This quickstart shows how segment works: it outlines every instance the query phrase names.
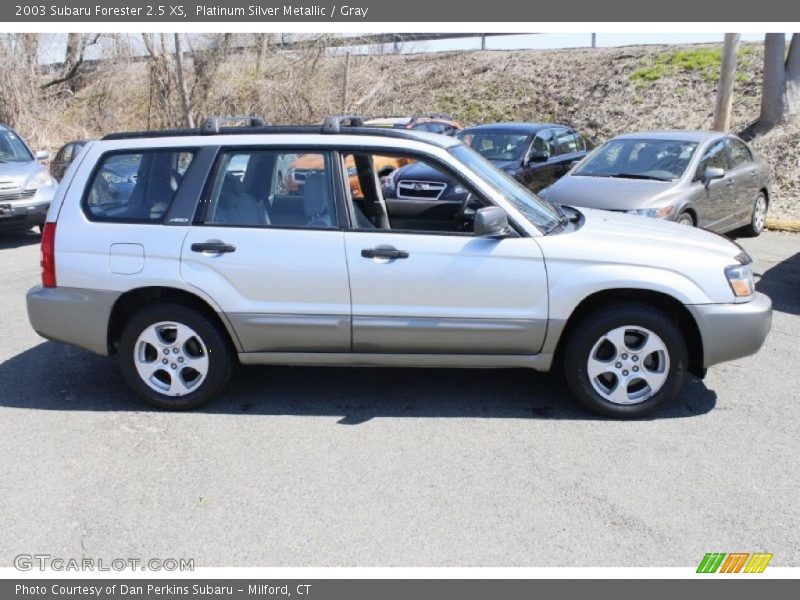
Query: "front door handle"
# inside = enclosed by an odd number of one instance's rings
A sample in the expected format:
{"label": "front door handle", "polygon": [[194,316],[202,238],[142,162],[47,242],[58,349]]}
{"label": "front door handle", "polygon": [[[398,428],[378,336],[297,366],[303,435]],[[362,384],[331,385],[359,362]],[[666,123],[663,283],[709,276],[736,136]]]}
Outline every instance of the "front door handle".
{"label": "front door handle", "polygon": [[206,241],[208,242],[196,243],[191,244],[191,250],[195,252],[225,253],[235,252],[237,246],[219,241]]}
{"label": "front door handle", "polygon": [[405,259],[409,257],[409,253],[405,251],[400,250],[390,247],[377,247],[370,249],[362,249],[361,256],[365,258],[401,259]]}

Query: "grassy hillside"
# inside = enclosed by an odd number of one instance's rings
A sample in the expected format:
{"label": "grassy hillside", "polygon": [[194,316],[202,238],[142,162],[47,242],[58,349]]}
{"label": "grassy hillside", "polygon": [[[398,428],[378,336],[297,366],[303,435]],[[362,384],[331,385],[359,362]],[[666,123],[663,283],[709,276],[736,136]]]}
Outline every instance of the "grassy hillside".
{"label": "grassy hillside", "polygon": [[[512,120],[561,122],[574,125],[597,143],[624,131],[672,128],[708,129],[711,124],[715,89],[719,68],[721,47],[712,45],[678,47],[662,46],[544,51],[495,51],[417,55],[352,56],[346,109],[364,115],[397,115],[430,112],[449,112],[465,124]],[[235,113],[263,114],[272,123],[319,123],[325,114],[342,112],[343,56],[270,54],[261,73],[250,56],[234,56],[223,66],[210,97],[200,109],[202,113],[230,114]],[[139,62],[106,68],[93,75],[89,85],[73,96],[58,102],[43,118],[37,132],[26,132],[43,146],[55,147],[67,138],[99,135],[110,130],[163,126],[154,110],[145,65]],[[800,124],[782,128],[752,143],[756,150],[771,163],[775,180],[775,194],[771,214],[800,219]],[[759,111],[762,45],[741,46],[733,109],[733,130],[739,131],[756,118]]]}

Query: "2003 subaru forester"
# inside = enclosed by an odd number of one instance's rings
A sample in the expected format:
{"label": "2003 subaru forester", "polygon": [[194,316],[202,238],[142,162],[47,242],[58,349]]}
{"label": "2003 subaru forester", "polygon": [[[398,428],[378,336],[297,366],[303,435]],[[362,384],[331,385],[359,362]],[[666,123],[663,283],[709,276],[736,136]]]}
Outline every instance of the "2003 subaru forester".
{"label": "2003 subaru forester", "polygon": [[[331,117],[320,127],[231,126],[213,117],[199,130],[115,134],[90,144],[67,172],[50,209],[42,241],[42,284],[27,294],[30,322],[39,334],[105,355],[117,354],[125,381],[149,403],[172,409],[196,407],[223,391],[236,360],[246,364],[478,367],[526,367],[546,371],[559,364],[574,395],[591,410],[616,417],[643,416],[671,401],[680,391],[686,371],[702,376],[708,366],[757,352],[771,327],[771,301],[754,289],[749,256],[733,242],[715,234],[641,217],[547,205],[458,141],[433,134],[364,127],[359,118]],[[413,198],[385,198],[374,165],[376,155],[417,160],[445,173],[469,192],[463,201],[439,200],[438,191],[420,183]],[[317,155],[317,168],[293,173],[284,171],[308,153]],[[288,175],[304,182],[296,191],[287,190],[283,182]],[[347,181],[356,174],[362,193],[354,198]]]}

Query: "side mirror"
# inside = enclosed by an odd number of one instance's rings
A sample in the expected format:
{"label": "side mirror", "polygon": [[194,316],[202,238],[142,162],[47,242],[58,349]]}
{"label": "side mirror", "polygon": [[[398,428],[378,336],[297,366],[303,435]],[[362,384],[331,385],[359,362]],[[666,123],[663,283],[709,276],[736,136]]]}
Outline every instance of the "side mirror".
{"label": "side mirror", "polygon": [[476,236],[498,238],[506,236],[509,232],[510,228],[506,213],[501,208],[494,206],[484,207],[476,211],[474,219],[474,232]]}
{"label": "side mirror", "polygon": [[532,163],[539,163],[546,162],[550,157],[546,152],[539,150],[533,150],[529,153],[527,162]]}
{"label": "side mirror", "polygon": [[49,159],[50,157],[49,152],[45,151],[37,151],[35,155],[36,160],[40,161],[44,161]]}
{"label": "side mirror", "polygon": [[716,167],[707,167],[703,173],[703,181],[707,183],[715,179],[719,179],[724,177],[725,173],[724,169]]}

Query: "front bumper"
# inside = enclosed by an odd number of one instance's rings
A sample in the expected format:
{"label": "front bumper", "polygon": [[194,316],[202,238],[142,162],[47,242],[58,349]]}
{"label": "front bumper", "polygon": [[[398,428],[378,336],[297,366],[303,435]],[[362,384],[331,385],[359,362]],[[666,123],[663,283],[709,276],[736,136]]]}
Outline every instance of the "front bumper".
{"label": "front bumper", "polygon": [[742,303],[698,305],[687,305],[696,322],[703,342],[703,367],[706,368],[719,363],[751,355],[757,352],[762,346],[771,327],[772,315],[772,303],[769,297],[757,291],[751,301]]}
{"label": "front bumper", "polygon": [[22,202],[18,201],[4,202],[0,197],[0,230],[25,229],[41,225],[45,223],[50,204],[50,202],[36,202],[32,201]]}
{"label": "front bumper", "polygon": [[63,287],[47,288],[37,286],[28,291],[26,299],[29,320],[34,330],[41,336],[50,340],[64,342],[103,355],[109,355],[108,340],[108,325],[112,309],[120,294],[116,292]]}

